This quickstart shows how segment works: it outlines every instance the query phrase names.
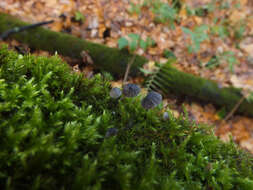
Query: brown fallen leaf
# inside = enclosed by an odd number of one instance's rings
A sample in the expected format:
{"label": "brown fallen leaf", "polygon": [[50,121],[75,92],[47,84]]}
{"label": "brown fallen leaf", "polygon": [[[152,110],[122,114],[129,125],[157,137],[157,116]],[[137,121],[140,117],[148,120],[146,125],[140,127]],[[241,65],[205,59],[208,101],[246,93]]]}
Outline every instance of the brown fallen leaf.
{"label": "brown fallen leaf", "polygon": [[250,138],[246,140],[243,140],[239,143],[241,147],[246,149],[252,153],[253,153],[253,139],[251,138],[250,140]]}
{"label": "brown fallen leaf", "polygon": [[241,44],[240,47],[242,49],[250,55],[252,55],[253,53],[253,43],[249,44]]}
{"label": "brown fallen leaf", "polygon": [[85,51],[83,50],[80,54],[82,58],[83,63],[90,64],[88,65],[93,65],[94,63],[92,59],[89,54]]}
{"label": "brown fallen leaf", "polygon": [[60,32],[63,28],[63,22],[59,21],[54,22],[51,26],[51,30],[58,32]]}
{"label": "brown fallen leaf", "polygon": [[234,75],[232,75],[230,80],[233,85],[234,86],[238,88],[241,88],[241,91],[244,96],[247,97],[249,96],[250,92],[253,92],[253,78],[251,77],[253,73],[247,75],[245,74],[240,76]]}
{"label": "brown fallen leaf", "polygon": [[77,64],[73,66],[72,69],[74,72],[79,73],[81,72],[78,64]]}
{"label": "brown fallen leaf", "polygon": [[93,77],[94,75],[94,71],[93,73],[94,68],[91,66],[87,66],[83,68],[85,69],[82,70],[82,73],[84,73],[84,76],[89,79]]}

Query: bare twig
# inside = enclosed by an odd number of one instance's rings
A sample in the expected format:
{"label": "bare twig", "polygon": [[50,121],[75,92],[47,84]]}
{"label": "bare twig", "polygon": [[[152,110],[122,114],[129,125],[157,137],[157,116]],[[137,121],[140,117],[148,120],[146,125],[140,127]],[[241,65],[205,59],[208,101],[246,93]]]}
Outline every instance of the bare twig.
{"label": "bare twig", "polygon": [[239,107],[241,105],[245,98],[245,96],[242,96],[240,99],[233,108],[227,115],[224,119],[223,121],[226,121],[232,117],[235,112]]}
{"label": "bare twig", "polygon": [[[123,85],[126,83],[130,70],[131,67],[134,62],[137,55],[136,52],[132,57],[127,66],[124,76],[123,83],[122,81]],[[140,41],[142,36],[144,32],[144,29],[142,29],[140,35],[139,40],[138,38],[137,47],[136,49],[137,51],[140,45]],[[142,16],[140,16],[138,20],[141,20]]]}
{"label": "bare twig", "polygon": [[125,84],[127,80],[127,76],[128,77],[131,66],[133,64],[136,57],[136,54],[134,54],[131,59],[129,63],[128,62],[127,66],[124,77],[123,82],[123,84]]}
{"label": "bare twig", "polygon": [[46,21],[33,24],[25,26],[17,27],[15,27],[6,31],[0,35],[0,40],[4,40],[5,39],[10,35],[16,33],[21,32],[25,30],[34,28],[40,26],[52,23],[55,21],[51,20],[50,21]]}
{"label": "bare twig", "polygon": [[[136,58],[137,54],[136,52],[132,57],[128,64],[127,63],[127,67],[124,75],[123,84],[125,84],[127,80],[128,74],[129,76],[130,69]],[[140,41],[142,36],[144,32],[144,30],[142,30],[140,34],[140,36],[137,43],[137,47],[136,50],[138,50],[140,45]]]}

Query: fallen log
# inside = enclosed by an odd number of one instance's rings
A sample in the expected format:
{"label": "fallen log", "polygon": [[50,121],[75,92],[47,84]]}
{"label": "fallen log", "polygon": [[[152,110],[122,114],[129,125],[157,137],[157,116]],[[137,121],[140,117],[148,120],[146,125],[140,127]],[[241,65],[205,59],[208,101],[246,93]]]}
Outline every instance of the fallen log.
{"label": "fallen log", "polygon": [[[81,59],[81,53],[83,50],[89,53],[96,67],[107,71],[114,75],[123,76],[127,65],[132,56],[128,51],[120,50],[116,48],[112,48],[75,37],[67,34],[51,31],[42,27],[38,27],[10,35],[10,37],[35,49],[41,49],[53,53],[57,52],[62,55]],[[153,78],[150,84],[150,88],[155,90],[162,91],[165,96],[171,93],[180,96],[188,96],[196,100],[208,102],[220,107],[225,107],[229,112],[242,97],[239,89],[231,87],[229,88],[219,88],[215,82],[205,79],[186,73],[179,71],[168,63],[163,66],[159,72],[152,77]],[[30,25],[12,16],[0,12],[0,33],[3,33],[15,27],[20,27]],[[139,68],[148,60],[141,56],[137,56],[131,68],[130,75],[133,76],[141,75]],[[244,100],[236,112],[253,117],[253,104],[245,100]]]}
{"label": "fallen log", "polygon": [[[107,71],[115,75],[120,76],[124,74],[127,64],[131,58],[132,55],[127,52],[129,51],[123,50],[121,51],[116,48],[109,48],[104,45],[95,43],[75,37],[71,35],[63,33],[57,32],[52,31],[42,27],[38,27],[16,33],[8,36],[18,41],[27,44],[30,48],[45,50],[54,53],[56,52],[62,55],[67,56],[78,59],[81,59],[81,53],[84,49],[91,57],[93,61],[95,66],[99,68]],[[4,13],[0,13],[0,35],[7,31],[16,27],[22,27],[30,25],[30,24],[22,21],[14,17]],[[142,66],[147,60],[143,57],[137,55],[134,62],[129,75],[136,76],[140,72],[138,68]]]}
{"label": "fallen log", "polygon": [[[228,111],[232,110],[235,105],[239,102],[242,97],[241,90],[237,88],[231,87],[221,88],[216,82],[186,73],[180,71],[171,66],[171,63],[167,63],[162,66],[158,72],[153,76],[149,83],[149,88],[153,90],[160,91],[164,94],[173,94],[179,96],[187,96],[194,99],[197,99],[204,102],[210,102],[215,105],[219,107],[224,107]],[[240,105],[236,111],[238,113],[246,115],[253,117],[253,104],[244,99],[244,101]]]}

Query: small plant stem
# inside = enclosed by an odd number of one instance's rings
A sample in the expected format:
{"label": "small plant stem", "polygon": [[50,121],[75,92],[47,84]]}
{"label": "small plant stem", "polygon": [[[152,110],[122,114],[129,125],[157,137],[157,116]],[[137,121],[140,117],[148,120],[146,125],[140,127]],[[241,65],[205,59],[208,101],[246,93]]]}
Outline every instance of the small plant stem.
{"label": "small plant stem", "polygon": [[129,72],[132,64],[133,64],[136,57],[136,54],[134,54],[131,59],[129,63],[127,65],[126,71],[124,76],[123,83],[124,85],[126,83],[128,75],[129,75]]}
{"label": "small plant stem", "polygon": [[[123,85],[126,83],[130,70],[130,69],[136,58],[137,54],[135,53],[132,57],[130,61],[128,62],[126,70],[124,76],[123,83],[122,81]],[[140,42],[142,35],[144,32],[144,30],[142,30],[140,34],[140,36],[137,43],[137,47],[136,49],[137,51],[140,45]]]}
{"label": "small plant stem", "polygon": [[239,107],[245,98],[245,96],[242,96],[240,99],[233,108],[227,115],[224,119],[223,121],[225,122],[226,121],[232,117],[235,112]]}
{"label": "small plant stem", "polygon": [[[137,54],[135,53],[132,57],[130,61],[128,62],[127,67],[125,72],[124,77],[122,84],[124,85],[126,83],[130,70],[130,69],[136,58]],[[138,38],[137,47],[136,49],[137,51],[140,45],[141,38],[144,31],[144,29],[142,29],[140,35],[139,40]],[[140,16],[139,18],[141,18]]]}

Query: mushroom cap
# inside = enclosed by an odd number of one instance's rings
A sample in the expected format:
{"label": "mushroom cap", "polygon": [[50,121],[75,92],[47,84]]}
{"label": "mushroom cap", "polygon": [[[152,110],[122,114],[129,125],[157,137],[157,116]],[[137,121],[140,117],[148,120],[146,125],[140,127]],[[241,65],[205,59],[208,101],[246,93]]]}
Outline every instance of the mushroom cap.
{"label": "mushroom cap", "polygon": [[116,128],[109,128],[106,133],[105,136],[107,138],[111,136],[113,136],[117,135],[118,131],[118,129]]}
{"label": "mushroom cap", "polygon": [[163,115],[163,119],[165,120],[169,120],[170,117],[169,116],[168,112],[164,112]]}
{"label": "mushroom cap", "polygon": [[121,88],[114,87],[116,88],[112,88],[110,92],[110,97],[114,98],[115,99],[119,98],[120,97],[122,93],[120,89]]}
{"label": "mushroom cap", "polygon": [[144,97],[141,103],[142,107],[146,109],[150,109],[155,107],[162,102],[162,95],[154,91],[150,91],[145,98]]}
{"label": "mushroom cap", "polygon": [[123,86],[123,92],[124,96],[129,97],[133,97],[137,96],[140,92],[140,90],[141,90],[139,86],[135,84],[127,84]]}

